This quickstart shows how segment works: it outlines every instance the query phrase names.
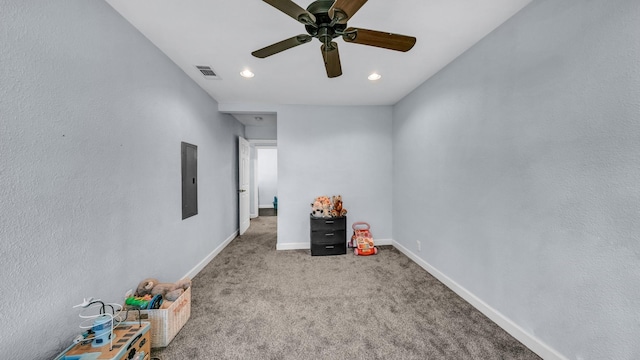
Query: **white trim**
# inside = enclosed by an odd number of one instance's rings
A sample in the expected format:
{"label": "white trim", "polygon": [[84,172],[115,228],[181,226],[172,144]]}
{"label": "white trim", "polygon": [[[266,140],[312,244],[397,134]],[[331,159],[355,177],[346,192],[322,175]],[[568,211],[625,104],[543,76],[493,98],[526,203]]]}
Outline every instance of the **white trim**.
{"label": "white trim", "polygon": [[268,208],[273,209],[274,207],[274,205],[272,204],[267,204],[269,205],[263,204],[259,205],[260,210],[261,209]]}
{"label": "white trim", "polygon": [[301,243],[287,243],[283,244],[279,243],[276,244],[276,250],[306,250],[310,249],[310,243],[308,242],[305,242]]}
{"label": "white trim", "polygon": [[561,360],[566,360],[568,359],[533,335],[527,332],[511,320],[489,305],[472,293],[406,248],[395,241],[392,241],[394,247],[400,251],[428,272],[461,297],[503,329],[527,347],[545,360],[550,360],[554,359]]}
{"label": "white trim", "polygon": [[374,245],[378,246],[382,246],[393,245],[396,243],[392,240],[394,239],[376,239],[374,236]]}
{"label": "white trim", "polygon": [[227,238],[224,242],[215,249],[185,275],[185,277],[188,277],[192,279],[214,258],[234,239],[238,236],[240,230],[236,230],[232,235]]}
{"label": "white trim", "polygon": [[255,147],[257,149],[277,149],[277,140],[268,140],[254,139],[250,139],[249,141],[251,145]]}

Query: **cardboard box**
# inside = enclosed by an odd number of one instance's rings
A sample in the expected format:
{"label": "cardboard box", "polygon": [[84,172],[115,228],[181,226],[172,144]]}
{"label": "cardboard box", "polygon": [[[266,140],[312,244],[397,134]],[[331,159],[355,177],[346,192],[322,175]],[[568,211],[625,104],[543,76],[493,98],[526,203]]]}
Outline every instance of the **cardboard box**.
{"label": "cardboard box", "polygon": [[[175,301],[171,302],[164,301],[160,309],[152,310],[140,310],[140,317],[143,321],[147,321],[151,323],[151,348],[165,347],[169,344],[181,329],[190,317],[191,309],[191,286]],[[138,320],[138,311],[133,311],[129,314],[136,320]]]}

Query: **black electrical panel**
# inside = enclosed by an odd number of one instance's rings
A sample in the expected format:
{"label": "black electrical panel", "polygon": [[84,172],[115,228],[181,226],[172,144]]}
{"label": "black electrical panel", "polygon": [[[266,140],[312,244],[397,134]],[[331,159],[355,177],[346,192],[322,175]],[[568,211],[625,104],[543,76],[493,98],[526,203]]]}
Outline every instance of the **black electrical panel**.
{"label": "black electrical panel", "polygon": [[198,213],[197,188],[197,146],[183,142],[181,143],[182,182],[182,220],[195,215]]}

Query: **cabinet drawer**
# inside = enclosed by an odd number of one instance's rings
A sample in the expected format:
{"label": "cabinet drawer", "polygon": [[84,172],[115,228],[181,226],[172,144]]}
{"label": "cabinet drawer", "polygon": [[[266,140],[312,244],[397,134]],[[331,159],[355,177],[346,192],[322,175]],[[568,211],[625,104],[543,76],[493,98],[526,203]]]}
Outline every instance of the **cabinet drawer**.
{"label": "cabinet drawer", "polygon": [[330,230],[334,229],[337,230],[346,230],[346,220],[345,216],[340,218],[331,218],[323,219],[325,218],[316,219],[312,218],[310,225],[311,231],[315,231]]}
{"label": "cabinet drawer", "polygon": [[338,244],[317,244],[312,242],[311,247],[311,256],[335,255],[339,255],[346,254],[346,242],[342,242]]}
{"label": "cabinet drawer", "polygon": [[330,230],[326,230],[322,231],[311,231],[311,244],[333,244],[346,243],[346,231],[342,230],[338,231]]}

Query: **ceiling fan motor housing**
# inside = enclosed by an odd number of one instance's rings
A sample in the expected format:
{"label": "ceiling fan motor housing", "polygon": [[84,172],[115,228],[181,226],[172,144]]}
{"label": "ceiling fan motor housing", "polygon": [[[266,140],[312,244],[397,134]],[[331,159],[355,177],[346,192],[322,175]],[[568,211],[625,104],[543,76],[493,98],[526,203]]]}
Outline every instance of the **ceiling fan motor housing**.
{"label": "ceiling fan motor housing", "polygon": [[315,16],[316,20],[316,26],[309,25],[305,25],[305,28],[308,34],[319,39],[323,44],[328,45],[330,44],[332,39],[341,35],[347,27],[346,23],[341,24],[337,23],[331,26],[332,18],[327,14],[335,0],[318,0],[307,6],[307,11]]}

